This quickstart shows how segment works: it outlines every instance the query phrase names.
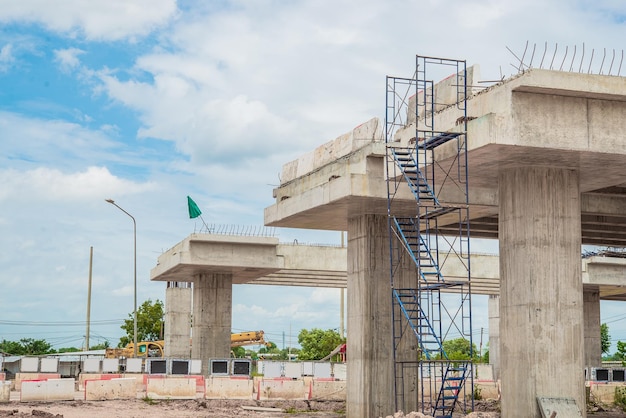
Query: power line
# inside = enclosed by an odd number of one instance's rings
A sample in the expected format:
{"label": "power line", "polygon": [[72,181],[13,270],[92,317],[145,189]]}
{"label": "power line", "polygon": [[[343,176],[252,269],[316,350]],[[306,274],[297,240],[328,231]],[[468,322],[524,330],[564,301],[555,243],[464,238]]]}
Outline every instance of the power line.
{"label": "power line", "polygon": [[[86,326],[86,321],[66,321],[54,322],[32,321],[22,321],[0,320],[0,325],[23,326]],[[124,319],[109,319],[111,320],[90,321],[91,324],[96,325],[115,325],[120,323],[124,321]]]}

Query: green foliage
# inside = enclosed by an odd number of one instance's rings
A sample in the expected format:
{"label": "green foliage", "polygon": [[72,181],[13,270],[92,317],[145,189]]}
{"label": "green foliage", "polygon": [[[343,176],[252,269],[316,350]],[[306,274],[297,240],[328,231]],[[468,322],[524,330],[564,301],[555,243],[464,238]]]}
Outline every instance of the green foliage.
{"label": "green foliage", "polygon": [[231,350],[234,357],[235,358],[244,358],[246,354],[246,349],[243,347],[233,347]]}
{"label": "green foliage", "polygon": [[[447,340],[442,343],[443,348],[447,355],[449,360],[470,360],[470,345],[469,340],[461,337],[456,339]],[[478,360],[478,352],[475,344],[472,344],[472,348],[471,353],[472,360]]]}
{"label": "green foliage", "polygon": [[24,338],[19,341],[11,341],[3,340],[0,344],[0,352],[2,352],[14,355],[38,355],[54,353],[55,351],[49,343],[44,340],[36,340],[32,338]]}
{"label": "green foliage", "polygon": [[624,360],[626,360],[626,343],[622,342],[623,341],[618,341],[617,344],[617,351],[614,355],[614,357],[616,357],[621,360],[623,360],[622,361],[624,365]]}
{"label": "green foliage", "polygon": [[603,354],[608,353],[609,350],[611,345],[609,331],[608,325],[606,323],[602,323],[600,328],[601,334],[601,346],[602,352]]}
{"label": "green foliage", "polygon": [[486,350],[482,358],[482,362],[488,364],[489,364],[489,350]]}
{"label": "green foliage", "polygon": [[100,350],[110,348],[110,342],[105,340],[104,342],[96,345],[90,346],[89,350]]}
{"label": "green foliage", "polygon": [[331,329],[325,331],[315,328],[310,330],[302,329],[298,336],[298,342],[302,348],[298,356],[299,360],[319,360],[325,357],[333,351],[336,347],[345,342],[345,339],[340,337],[339,333]]}
{"label": "green foliage", "polygon": [[82,351],[81,349],[74,347],[66,347],[62,348],[57,349],[57,353],[65,353],[74,352],[78,352]]}
{"label": "green foliage", "polygon": [[[141,306],[137,308],[137,341],[155,341],[161,339],[161,331],[163,322],[164,310],[164,304],[158,299],[153,303],[149,298]],[[124,324],[120,327],[128,334],[121,338],[118,347],[124,347],[131,342],[133,342],[134,332],[134,319],[132,311],[128,319],[124,320]]]}

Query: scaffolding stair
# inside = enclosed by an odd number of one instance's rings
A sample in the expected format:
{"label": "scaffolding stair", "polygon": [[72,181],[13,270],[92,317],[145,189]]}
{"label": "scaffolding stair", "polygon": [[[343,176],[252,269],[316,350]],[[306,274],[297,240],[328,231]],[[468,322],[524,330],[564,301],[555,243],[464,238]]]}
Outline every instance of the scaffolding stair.
{"label": "scaffolding stair", "polygon": [[437,418],[453,418],[452,413],[455,407],[464,384],[470,371],[469,363],[464,362],[456,363],[450,362],[447,366],[443,376],[441,385],[433,411],[433,416]]}
{"label": "scaffolding stair", "polygon": [[419,296],[415,289],[394,289],[393,293],[396,300],[413,333],[417,339],[422,354],[429,360],[442,357],[443,353],[443,349],[440,338],[435,330],[438,327],[435,323],[439,318],[429,318],[423,308],[424,303],[420,303]]}
{"label": "scaffolding stair", "polygon": [[[425,286],[420,287],[423,290],[433,290],[442,287],[437,285],[446,281],[441,273],[437,262],[433,256],[419,229],[419,221],[415,218],[398,218],[394,217],[393,219],[399,235],[401,239],[418,269],[419,274]],[[428,285],[434,286],[430,289]]]}

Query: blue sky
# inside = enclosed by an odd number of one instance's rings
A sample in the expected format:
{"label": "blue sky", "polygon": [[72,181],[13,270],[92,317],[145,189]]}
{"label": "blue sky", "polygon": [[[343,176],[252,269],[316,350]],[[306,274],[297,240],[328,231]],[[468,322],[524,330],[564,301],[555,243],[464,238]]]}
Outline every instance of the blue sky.
{"label": "blue sky", "polygon": [[[451,0],[399,1],[258,0],[254,1],[94,0],[0,0],[0,229],[0,339],[45,338],[57,347],[80,346],[84,340],[89,249],[94,248],[91,343],[108,339],[114,346],[121,335],[118,323],[132,311],[132,224],[129,218],[103,200],[110,197],[137,219],[139,301],[164,298],[164,284],[149,282],[149,273],[159,255],[201,226],[187,216],[186,195],[194,197],[209,224],[263,225],[263,208],[270,206],[282,164],[384,112],[385,75],[411,76],[415,53],[461,59],[480,64],[484,80],[513,74],[516,60],[506,47],[521,55],[526,42],[601,50],[623,49],[625,6],[613,1],[539,1],[516,2]],[[281,345],[283,332],[295,336],[301,328],[337,328],[339,324],[339,291],[335,289],[302,289],[236,286],[233,295],[233,330],[262,329]],[[340,233],[277,229],[276,234],[283,241],[340,243]],[[626,340],[626,325],[619,305],[603,304],[603,317],[609,318],[612,338]],[[474,304],[474,330],[488,329],[486,302],[479,297]]]}

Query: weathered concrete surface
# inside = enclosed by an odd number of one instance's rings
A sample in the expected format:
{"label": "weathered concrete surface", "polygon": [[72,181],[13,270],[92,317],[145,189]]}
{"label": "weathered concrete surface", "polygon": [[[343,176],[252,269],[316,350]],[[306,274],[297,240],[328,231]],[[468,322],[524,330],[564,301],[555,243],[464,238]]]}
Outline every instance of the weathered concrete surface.
{"label": "weathered concrete surface", "polygon": [[85,381],[92,381],[109,380],[122,378],[122,374],[113,374],[91,373],[81,373],[78,378],[78,388],[81,390],[85,390]]}
{"label": "weathered concrete surface", "polygon": [[263,379],[258,381],[258,386],[255,391],[257,400],[282,399],[308,399],[308,391],[309,387],[305,384],[303,380],[279,379],[270,380],[268,379]]}
{"label": "weathered concrete surface", "polygon": [[364,418],[386,416],[395,412],[395,397],[393,387],[393,372],[394,368],[391,305],[391,290],[389,278],[389,253],[387,216],[378,215],[352,216],[348,223],[348,284],[347,297],[349,340],[347,347],[347,371],[348,391],[346,408],[348,416]]}
{"label": "weathered concrete surface", "polygon": [[211,273],[209,274],[199,274],[194,277],[193,308],[194,312],[192,354],[192,358],[202,360],[202,375],[208,375],[209,366],[211,358],[229,358],[232,315],[232,273]]}
{"label": "weathered concrete surface", "polygon": [[72,377],[65,379],[51,379],[43,381],[22,381],[21,385],[20,402],[41,401],[74,400],[75,388],[75,381]]}
{"label": "weathered concrete surface", "polygon": [[16,373],[14,381],[15,381],[15,390],[20,391],[21,387],[23,381],[32,380],[37,380],[44,381],[50,379],[60,379],[60,374],[56,373],[50,373],[52,374],[44,373],[46,374],[38,373]]}
{"label": "weathered concrete surface", "polygon": [[331,381],[315,380],[310,381],[309,400],[333,400],[342,401],[346,400],[347,390],[347,385],[346,381]]}
{"label": "weathered concrete surface", "polygon": [[254,391],[254,383],[252,379],[245,378],[219,377],[211,376],[206,379],[206,398],[211,399],[251,399]]}
{"label": "weathered concrete surface", "polygon": [[0,403],[9,402],[10,400],[11,386],[11,382],[5,381],[0,381]]}
{"label": "weathered concrete surface", "polygon": [[500,332],[502,399],[502,411],[505,416],[512,416],[517,411],[525,411],[528,417],[541,417],[537,402],[537,396],[573,398],[583,410],[585,405],[583,335],[583,307],[580,254],[580,221],[579,176],[577,171],[553,168],[530,167],[501,170],[499,178],[500,213],[499,220],[501,286],[500,299]]}
{"label": "weathered concrete surface", "polygon": [[622,398],[626,393],[626,386],[624,386],[623,382],[617,383],[601,383],[589,382],[588,387],[590,388],[589,397],[591,401],[607,404],[613,404],[616,400],[616,391],[619,391]]}
{"label": "weathered concrete surface", "polygon": [[147,381],[146,396],[155,399],[196,399],[196,380],[189,378],[179,378],[175,377],[161,378],[153,378],[149,377]]}
{"label": "weathered concrete surface", "polygon": [[85,400],[102,400],[125,399],[133,399],[137,397],[137,382],[135,378],[113,378],[115,379],[99,380],[87,380],[84,382],[85,394]]}
{"label": "weathered concrete surface", "polygon": [[165,292],[165,313],[164,336],[165,345],[164,348],[164,356],[168,358],[174,358],[187,359],[191,358],[191,338],[190,331],[192,302],[192,289],[190,283],[184,282],[169,282]]}
{"label": "weathered concrete surface", "polygon": [[602,363],[601,330],[600,301],[600,292],[597,290],[591,290],[585,289],[583,295],[584,337],[584,351],[585,355],[584,362],[585,367],[600,367]]}

